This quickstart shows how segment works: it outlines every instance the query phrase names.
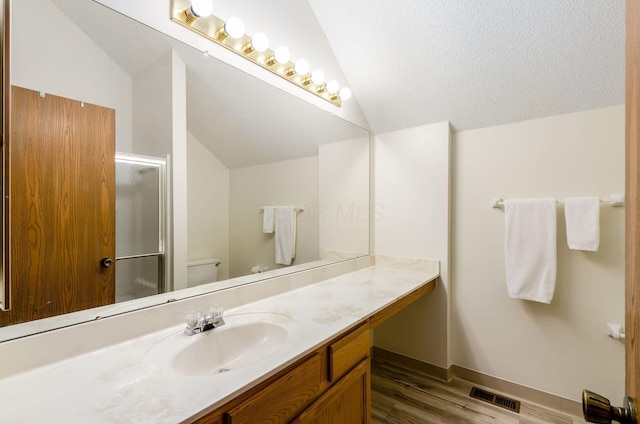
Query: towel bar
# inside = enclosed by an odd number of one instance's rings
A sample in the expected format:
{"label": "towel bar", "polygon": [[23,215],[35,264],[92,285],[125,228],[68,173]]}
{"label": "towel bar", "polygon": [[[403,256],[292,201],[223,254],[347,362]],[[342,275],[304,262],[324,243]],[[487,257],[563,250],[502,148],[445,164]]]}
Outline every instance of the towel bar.
{"label": "towel bar", "polygon": [[[294,209],[296,212],[300,212],[305,211],[305,205],[298,205],[294,207]],[[264,210],[266,208],[273,208],[282,207],[280,206],[264,206],[260,208],[260,210]]]}
{"label": "towel bar", "polygon": [[[608,205],[614,207],[621,207],[625,205],[625,194],[612,194],[609,200],[604,200],[600,199],[600,202]],[[503,198],[493,198],[491,201],[492,208],[500,208],[504,207],[504,202]],[[558,204],[562,204],[565,202],[557,201]]]}

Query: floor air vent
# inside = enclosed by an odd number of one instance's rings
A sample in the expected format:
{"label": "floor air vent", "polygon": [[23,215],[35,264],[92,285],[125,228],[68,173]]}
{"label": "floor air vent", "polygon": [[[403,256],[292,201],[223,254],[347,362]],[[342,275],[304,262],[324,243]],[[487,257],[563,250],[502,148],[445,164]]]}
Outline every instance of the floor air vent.
{"label": "floor air vent", "polygon": [[484,401],[503,408],[514,412],[519,413],[520,409],[520,402],[503,396],[499,395],[474,387],[473,387],[470,394],[471,397]]}

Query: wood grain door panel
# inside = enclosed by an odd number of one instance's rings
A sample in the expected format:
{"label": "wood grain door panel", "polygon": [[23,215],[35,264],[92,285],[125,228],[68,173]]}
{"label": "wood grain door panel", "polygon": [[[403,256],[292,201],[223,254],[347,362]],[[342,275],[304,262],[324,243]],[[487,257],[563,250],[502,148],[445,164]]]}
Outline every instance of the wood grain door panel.
{"label": "wood grain door panel", "polygon": [[11,292],[12,306],[10,311],[0,313],[0,324],[5,325],[33,320],[114,303],[115,299],[115,267],[103,268],[100,263],[101,258],[115,258],[115,110],[51,95],[41,96],[38,92],[12,86],[11,135],[9,143],[11,177],[9,191]]}

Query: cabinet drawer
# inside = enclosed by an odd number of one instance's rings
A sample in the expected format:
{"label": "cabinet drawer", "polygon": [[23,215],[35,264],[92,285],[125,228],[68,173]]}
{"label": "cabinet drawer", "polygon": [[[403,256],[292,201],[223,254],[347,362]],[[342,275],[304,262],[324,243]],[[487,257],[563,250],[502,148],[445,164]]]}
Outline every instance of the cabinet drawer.
{"label": "cabinet drawer", "polygon": [[370,355],[370,332],[367,322],[345,336],[330,344],[328,348],[329,364],[328,368],[329,372],[328,378],[331,383],[345,374],[362,360]]}
{"label": "cabinet drawer", "polygon": [[316,354],[309,359],[278,379],[261,391],[224,414],[226,424],[255,424],[256,422],[285,423],[318,396],[321,390],[322,374],[322,355]]}

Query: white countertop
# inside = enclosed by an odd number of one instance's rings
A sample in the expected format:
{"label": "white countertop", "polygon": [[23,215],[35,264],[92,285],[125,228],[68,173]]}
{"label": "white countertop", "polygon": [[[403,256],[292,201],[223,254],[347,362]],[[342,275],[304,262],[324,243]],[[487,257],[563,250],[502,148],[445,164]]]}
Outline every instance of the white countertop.
{"label": "white countertop", "polygon": [[244,391],[278,372],[329,340],[438,276],[437,261],[434,266],[377,265],[280,294],[225,311],[225,317],[251,312],[266,312],[285,315],[294,319],[299,327],[298,336],[289,340],[275,353],[255,363],[229,372],[207,376],[184,376],[170,369],[169,365],[158,364],[156,371],[144,365],[145,355],[167,337],[181,333],[185,327],[183,323],[151,334],[0,379],[1,419],[2,423],[176,423],[184,421],[205,410],[212,410]]}

